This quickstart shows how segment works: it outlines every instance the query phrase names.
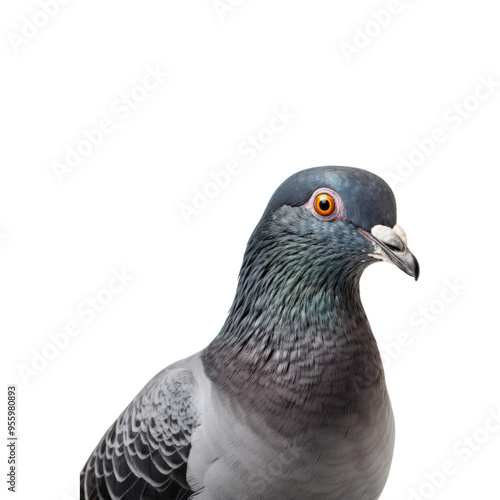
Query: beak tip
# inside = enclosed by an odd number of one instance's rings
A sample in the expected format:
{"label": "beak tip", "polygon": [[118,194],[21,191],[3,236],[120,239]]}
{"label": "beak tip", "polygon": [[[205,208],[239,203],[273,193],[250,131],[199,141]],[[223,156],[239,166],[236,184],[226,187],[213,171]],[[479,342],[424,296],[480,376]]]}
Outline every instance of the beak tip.
{"label": "beak tip", "polygon": [[420,276],[420,266],[418,261],[414,256],[414,255],[410,253],[411,257],[412,257],[411,262],[410,268],[414,278],[417,282]]}

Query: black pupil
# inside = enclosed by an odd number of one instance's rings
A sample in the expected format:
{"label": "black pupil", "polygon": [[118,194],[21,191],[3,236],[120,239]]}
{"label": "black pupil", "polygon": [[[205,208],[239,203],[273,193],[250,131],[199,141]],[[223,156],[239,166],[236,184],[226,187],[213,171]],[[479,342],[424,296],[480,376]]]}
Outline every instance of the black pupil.
{"label": "black pupil", "polygon": [[330,209],[330,203],[328,199],[323,199],[319,201],[319,206],[321,210],[326,212],[327,211]]}

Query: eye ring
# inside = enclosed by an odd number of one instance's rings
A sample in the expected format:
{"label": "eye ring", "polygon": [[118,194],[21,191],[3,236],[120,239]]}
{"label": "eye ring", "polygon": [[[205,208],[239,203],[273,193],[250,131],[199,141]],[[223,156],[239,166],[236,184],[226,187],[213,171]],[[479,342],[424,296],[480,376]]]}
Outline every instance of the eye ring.
{"label": "eye ring", "polygon": [[[303,208],[307,210],[317,219],[324,222],[331,222],[335,221],[346,220],[344,204],[340,194],[328,187],[324,186],[317,189],[313,192],[308,201],[301,206]],[[329,200],[330,205],[327,210],[327,206],[319,206],[322,200],[321,195],[326,195],[328,201]]]}
{"label": "eye ring", "polygon": [[319,193],[316,197],[314,204],[314,208],[317,213],[323,217],[327,217],[334,213],[335,209],[335,200],[330,194],[326,193]]}

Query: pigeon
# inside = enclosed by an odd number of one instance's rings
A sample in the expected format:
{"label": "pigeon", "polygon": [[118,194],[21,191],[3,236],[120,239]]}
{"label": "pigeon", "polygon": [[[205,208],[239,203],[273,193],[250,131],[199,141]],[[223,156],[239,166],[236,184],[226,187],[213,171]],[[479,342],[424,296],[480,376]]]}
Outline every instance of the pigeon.
{"label": "pigeon", "polygon": [[394,419],[379,351],[360,299],[360,276],[370,264],[381,261],[392,263],[412,277],[419,278],[419,263],[408,248],[406,234],[396,222],[396,198],[385,180],[368,171],[350,167],[331,166],[306,169],[291,176],[276,190],[249,240],[243,260],[234,301],[219,333],[205,349],[162,370],[145,386],[104,435],[81,472],[81,499],[144,500],[320,500],[378,500],[387,480],[394,448]]}

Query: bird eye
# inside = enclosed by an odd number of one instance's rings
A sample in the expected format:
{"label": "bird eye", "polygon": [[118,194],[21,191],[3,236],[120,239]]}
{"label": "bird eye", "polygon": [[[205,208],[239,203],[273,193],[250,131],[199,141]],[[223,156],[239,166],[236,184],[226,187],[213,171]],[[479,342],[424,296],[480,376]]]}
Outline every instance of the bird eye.
{"label": "bird eye", "polygon": [[335,202],[334,198],[330,195],[325,193],[322,193],[317,196],[315,200],[314,207],[317,213],[322,216],[328,216],[332,214],[335,209]]}

